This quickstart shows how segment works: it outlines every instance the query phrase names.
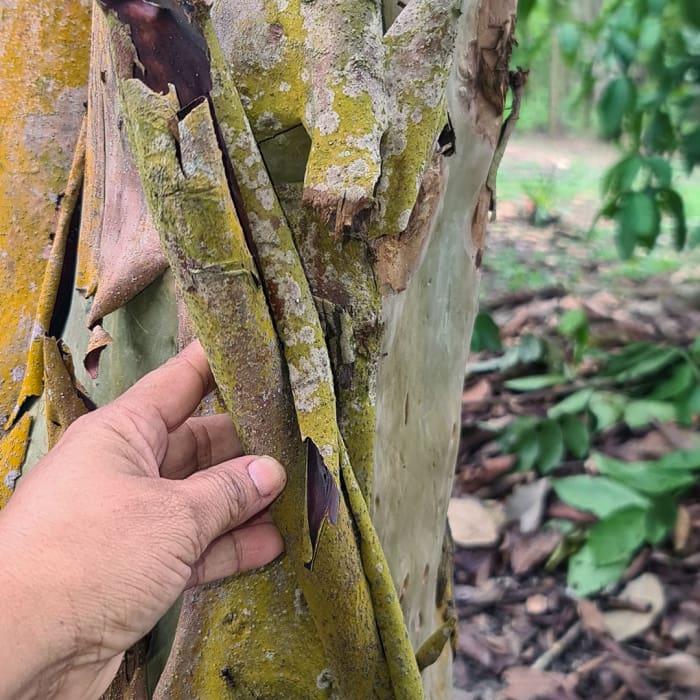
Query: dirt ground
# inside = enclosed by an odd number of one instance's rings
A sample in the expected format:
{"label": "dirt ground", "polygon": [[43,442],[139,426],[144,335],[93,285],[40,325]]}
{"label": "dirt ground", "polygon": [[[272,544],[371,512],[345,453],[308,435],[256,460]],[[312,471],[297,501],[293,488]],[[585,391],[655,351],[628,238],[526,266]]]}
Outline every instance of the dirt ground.
{"label": "dirt ground", "polygon": [[[551,568],[544,565],[562,541],[561,535],[543,527],[547,512],[558,506],[547,484],[531,473],[511,472],[515,457],[505,454],[478,426],[487,421],[504,420],[525,408],[502,387],[503,375],[467,376],[464,395],[462,440],[453,495],[453,519],[462,529],[462,539],[455,552],[455,603],[458,620],[454,676],[454,700],[551,700],[651,698],[700,700],[700,491],[697,487],[683,499],[683,520],[688,519],[688,536],[679,550],[677,540],[641,549],[619,583],[588,600],[576,598],[566,586],[566,563]],[[498,220],[491,225],[484,262],[482,306],[492,312],[507,346],[526,333],[542,336],[552,333],[563,310],[584,308],[600,347],[613,348],[634,340],[689,345],[700,333],[700,269],[691,253],[676,253],[668,246],[624,264],[615,255],[613,225],[603,222],[592,236],[589,229],[600,201],[595,185],[598,174],[616,159],[615,149],[588,139],[551,139],[535,136],[512,141],[501,166],[508,174],[499,180]],[[648,430],[606,436],[607,445],[623,454],[649,459],[695,441],[696,424],[688,430],[672,425],[652,425]],[[542,227],[533,225],[533,204],[520,183],[539,178],[559,191],[551,201],[551,221]],[[538,492],[531,505],[540,512],[534,529],[507,515],[518,493]],[[543,406],[529,405],[526,409],[542,416],[548,397],[542,394]],[[566,468],[583,469],[583,461]]]}

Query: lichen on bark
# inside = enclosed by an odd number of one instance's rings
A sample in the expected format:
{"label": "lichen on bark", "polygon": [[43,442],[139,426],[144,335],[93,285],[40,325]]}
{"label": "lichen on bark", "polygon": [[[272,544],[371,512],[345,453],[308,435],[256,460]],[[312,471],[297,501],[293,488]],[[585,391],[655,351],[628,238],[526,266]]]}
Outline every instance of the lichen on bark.
{"label": "lichen on bark", "polygon": [[33,363],[38,372],[27,369],[28,352],[47,331],[49,326],[36,324],[42,280],[56,226],[57,210],[62,200],[84,111],[85,85],[88,70],[90,5],[86,0],[68,0],[59,6],[47,0],[1,0],[0,5],[0,191],[0,288],[3,294],[0,329],[0,431],[11,427],[8,417],[18,402],[23,382],[32,383],[28,391],[41,390],[41,362]]}
{"label": "lichen on bark", "polygon": [[[371,595],[354,532],[353,513],[341,499],[337,522],[323,530],[314,555],[313,566],[309,566],[304,506],[305,473],[289,453],[296,431],[280,433],[279,426],[289,424],[289,403],[284,388],[288,386],[279,366],[280,358],[263,290],[257,285],[253,259],[249,253],[229,194],[225,189],[226,178],[208,104],[204,101],[178,123],[173,95],[160,97],[134,79],[120,84],[127,127],[148,200],[196,330],[210,357],[213,373],[246,449],[278,455],[289,467],[288,487],[274,509],[275,519],[285,537],[289,557],[324,646],[334,685],[342,690],[343,697],[391,697],[392,681],[404,683],[416,661],[403,651],[400,671],[392,673],[395,660],[381,649],[394,649],[402,640],[386,637],[380,642]],[[306,282],[300,264],[294,262],[295,251],[289,233],[286,252],[259,250],[262,282],[269,281],[268,298],[284,315],[277,319],[277,331],[285,348],[289,342],[288,367],[296,366],[299,349],[294,315],[285,310],[288,303],[271,288],[280,281],[280,273],[297,276],[296,283]],[[297,421],[316,433],[330,422],[338,437],[334,413],[328,414],[323,404],[300,408],[296,397]],[[311,358],[325,352],[323,341],[311,333],[304,344]],[[246,134],[246,124],[224,114],[221,123],[235,134]],[[314,319],[321,335],[313,300],[307,290],[305,325]],[[247,417],[262,409],[273,427],[254,424]],[[303,300],[300,289],[291,306],[297,313]],[[281,220],[277,219],[277,236],[284,251]],[[388,568],[384,566],[385,586],[392,587]],[[171,693],[178,692],[171,679],[166,682]],[[298,372],[309,372],[303,361],[298,364]],[[421,685],[416,670],[412,683]],[[253,385],[252,366],[258,376]],[[177,146],[172,133],[177,128]],[[383,600],[384,609],[392,602]]]}

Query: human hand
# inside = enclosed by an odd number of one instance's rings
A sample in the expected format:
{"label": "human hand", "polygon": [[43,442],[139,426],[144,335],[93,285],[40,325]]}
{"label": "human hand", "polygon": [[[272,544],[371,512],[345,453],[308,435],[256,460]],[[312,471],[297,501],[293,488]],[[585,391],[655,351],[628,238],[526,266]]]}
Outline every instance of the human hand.
{"label": "human hand", "polygon": [[244,456],[228,415],[189,418],[201,399],[213,388],[213,380],[202,348],[197,341],[156,371],[149,374],[112,403],[76,421],[57,444],[18,484],[17,490],[0,514],[0,594],[0,698],[96,698],[107,688],[118,669],[124,651],[146,634],[188,586],[204,583],[266,564],[283,550],[282,540],[266,508],[284,487],[285,473],[272,458]]}

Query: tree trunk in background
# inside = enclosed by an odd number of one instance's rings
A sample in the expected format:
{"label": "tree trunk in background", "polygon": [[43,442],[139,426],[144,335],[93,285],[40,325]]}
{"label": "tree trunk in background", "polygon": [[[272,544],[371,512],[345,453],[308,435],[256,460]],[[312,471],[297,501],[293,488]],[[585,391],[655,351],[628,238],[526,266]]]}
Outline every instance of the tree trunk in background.
{"label": "tree trunk in background", "polygon": [[[361,2],[214,2],[210,17],[198,6],[193,19],[207,41],[211,75],[210,99],[179,113],[176,93],[161,96],[133,77],[139,34],[99,7],[68,0],[58,9],[48,1],[0,0],[0,247],[0,280],[3,286],[0,373],[1,496],[8,497],[20,468],[30,469],[81,406],[53,401],[52,381],[101,406],[174,353],[193,333],[201,338],[234,424],[249,451],[274,454],[289,467],[289,485],[274,514],[287,542],[287,554],[262,570],[189,592],[151,636],[147,667],[135,651],[109,697],[204,698],[450,698],[451,689],[451,552],[446,534],[446,513],[460,431],[460,400],[490,199],[486,181],[501,132],[517,0],[414,0],[401,12],[393,2],[377,8]],[[326,508],[317,534],[306,501],[319,474],[328,475],[339,498],[337,519]],[[454,149],[436,139],[448,118],[454,130]],[[245,215],[233,194],[230,169],[236,176]],[[60,336],[65,344],[48,345],[45,336]],[[426,667],[418,677],[412,651]]]}
{"label": "tree trunk in background", "polygon": [[562,109],[562,98],[565,90],[566,72],[565,67],[563,63],[557,33],[553,32],[551,38],[550,68],[549,75],[549,107],[548,132],[551,137],[559,137],[562,133],[563,125],[561,117]]}
{"label": "tree trunk in background", "polygon": [[[587,0],[584,2],[580,3],[573,7],[574,16],[582,22],[589,25],[592,24],[602,9],[603,0]],[[593,94],[588,93],[581,99],[582,115],[583,115],[582,124],[583,128],[587,131],[591,131],[594,125],[592,119],[595,112],[595,99]]]}

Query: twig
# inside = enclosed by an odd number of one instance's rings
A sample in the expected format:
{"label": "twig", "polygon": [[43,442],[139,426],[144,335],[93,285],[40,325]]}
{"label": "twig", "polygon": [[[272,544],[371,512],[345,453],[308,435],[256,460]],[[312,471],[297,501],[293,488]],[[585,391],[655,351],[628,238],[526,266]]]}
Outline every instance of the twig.
{"label": "twig", "polygon": [[606,696],[605,700],[624,700],[628,693],[628,688],[624,684],[611,694]]}
{"label": "twig", "polygon": [[536,299],[540,299],[544,300],[554,298],[564,297],[568,292],[562,285],[554,285],[536,289],[520,290],[513,291],[485,302],[481,304],[481,308],[490,311],[505,307],[520,306]]}
{"label": "twig", "polygon": [[603,653],[583,663],[579,666],[575,668],[575,673],[581,678],[582,678],[596,670],[604,663],[608,661],[610,657],[608,653]]}
{"label": "twig", "polygon": [[643,613],[649,612],[652,608],[651,603],[645,601],[615,597],[611,597],[604,601],[604,608],[607,610],[626,610]]}
{"label": "twig", "polygon": [[581,623],[578,621],[572,625],[562,637],[558,640],[532,664],[531,668],[542,671],[546,670],[550,664],[560,656],[578,637],[581,631]]}
{"label": "twig", "polygon": [[502,125],[500,136],[486,180],[486,186],[490,193],[490,221],[496,221],[496,187],[497,173],[511,135],[519,118],[522,96],[529,72],[520,68],[509,73],[509,85],[512,95],[512,101],[511,112]]}

